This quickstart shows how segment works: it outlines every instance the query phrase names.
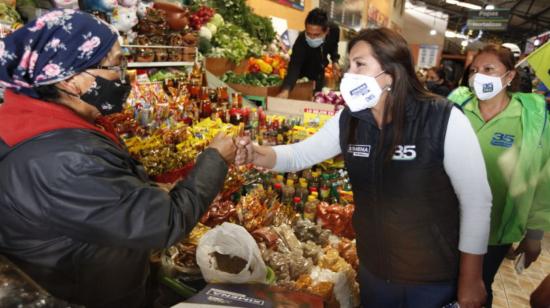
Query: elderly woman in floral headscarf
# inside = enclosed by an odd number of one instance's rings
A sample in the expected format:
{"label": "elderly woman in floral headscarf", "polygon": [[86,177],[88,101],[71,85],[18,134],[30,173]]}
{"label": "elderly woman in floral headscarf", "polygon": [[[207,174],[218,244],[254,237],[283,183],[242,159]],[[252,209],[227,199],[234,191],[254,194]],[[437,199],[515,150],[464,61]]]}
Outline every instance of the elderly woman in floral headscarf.
{"label": "elderly woman in floral headscarf", "polygon": [[148,273],[149,250],[169,246],[183,239],[191,230],[223,185],[228,163],[234,159],[235,147],[231,138],[220,134],[198,158],[194,170],[186,180],[178,182],[169,193],[150,182],[141,165],[131,158],[115,136],[94,125],[98,117],[120,111],[131,89],[125,80],[117,34],[110,26],[86,13],[70,10],[57,10],[44,15],[0,41],[0,83],[6,88],[5,103],[0,106],[0,254],[4,254],[56,297],[91,307],[137,307],[143,304]]}

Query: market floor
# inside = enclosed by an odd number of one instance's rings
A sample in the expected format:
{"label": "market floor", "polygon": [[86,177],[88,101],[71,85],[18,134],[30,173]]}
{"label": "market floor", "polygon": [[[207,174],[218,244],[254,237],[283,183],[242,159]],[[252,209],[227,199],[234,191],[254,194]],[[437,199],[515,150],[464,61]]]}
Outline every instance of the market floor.
{"label": "market floor", "polygon": [[540,283],[544,277],[550,273],[550,234],[546,234],[542,246],[542,252],[538,260],[520,275],[515,272],[513,261],[505,259],[498,272],[493,285],[494,299],[493,308],[520,308],[529,307],[529,301],[530,295],[533,291]]}

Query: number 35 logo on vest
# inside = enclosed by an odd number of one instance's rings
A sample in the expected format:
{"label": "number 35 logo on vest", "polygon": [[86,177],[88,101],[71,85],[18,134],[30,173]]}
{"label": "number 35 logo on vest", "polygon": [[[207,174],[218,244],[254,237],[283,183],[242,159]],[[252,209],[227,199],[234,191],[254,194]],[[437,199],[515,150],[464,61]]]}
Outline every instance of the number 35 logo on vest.
{"label": "number 35 logo on vest", "polygon": [[417,155],[416,150],[416,145],[398,145],[395,150],[394,157],[393,155],[393,160],[402,160],[406,161],[415,159]]}

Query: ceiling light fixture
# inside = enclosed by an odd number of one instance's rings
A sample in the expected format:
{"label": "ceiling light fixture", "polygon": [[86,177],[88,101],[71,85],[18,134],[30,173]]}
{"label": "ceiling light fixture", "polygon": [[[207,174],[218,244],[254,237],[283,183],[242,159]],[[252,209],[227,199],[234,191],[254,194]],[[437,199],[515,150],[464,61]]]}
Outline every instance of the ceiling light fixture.
{"label": "ceiling light fixture", "polygon": [[446,3],[455,5],[463,7],[474,10],[481,10],[482,8],[481,6],[465,2],[454,0],[445,0]]}
{"label": "ceiling light fixture", "polygon": [[431,36],[435,36],[437,33],[436,28],[435,30],[436,26],[435,28],[436,24],[436,16],[434,15],[433,23],[432,28],[429,33],[430,33]]}
{"label": "ceiling light fixture", "polygon": [[489,4],[485,6],[485,9],[488,10],[494,10],[495,8],[495,6],[493,4]]}
{"label": "ceiling light fixture", "polygon": [[468,36],[463,34],[452,31],[446,30],[445,33],[445,37],[450,38],[466,39],[468,39]]}
{"label": "ceiling light fixture", "polygon": [[455,38],[457,35],[457,33],[453,31],[446,30],[445,33],[445,37],[450,38]]}

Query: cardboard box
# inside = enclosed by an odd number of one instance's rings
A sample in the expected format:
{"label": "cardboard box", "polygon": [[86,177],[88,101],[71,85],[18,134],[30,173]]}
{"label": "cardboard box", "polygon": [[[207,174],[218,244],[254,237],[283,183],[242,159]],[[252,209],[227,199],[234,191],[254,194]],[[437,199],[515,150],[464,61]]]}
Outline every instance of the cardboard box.
{"label": "cardboard box", "polygon": [[[272,96],[277,96],[281,90],[281,86],[263,87],[253,86],[244,84],[240,84],[228,83],[227,85],[238,92],[239,92],[246,96],[261,96],[265,97]],[[314,82],[310,81],[305,83],[298,83],[294,88],[289,94],[289,99],[305,101],[311,101],[313,96]]]}
{"label": "cardboard box", "polygon": [[280,86],[264,87],[255,86],[243,84],[227,83],[227,85],[236,91],[239,92],[245,96],[261,96],[265,97],[270,96],[276,96],[280,91]]}
{"label": "cardboard box", "polygon": [[206,58],[205,62],[206,70],[210,72],[214,75],[219,77],[223,75],[226,71],[234,70],[236,66],[233,62],[225,58],[212,58],[208,57],[210,58]]}
{"label": "cardboard box", "polygon": [[301,83],[297,83],[293,89],[289,94],[289,99],[299,100],[306,101],[312,101],[313,97],[313,93],[315,85],[315,81],[307,81],[309,82]]}
{"label": "cardboard box", "polygon": [[327,111],[335,111],[335,106],[330,104],[314,103],[316,102],[298,100],[277,98],[278,97],[267,97],[266,108],[269,113],[281,114],[295,116],[303,116],[306,109],[312,110]]}

